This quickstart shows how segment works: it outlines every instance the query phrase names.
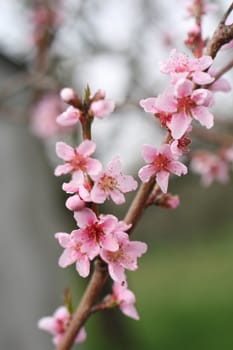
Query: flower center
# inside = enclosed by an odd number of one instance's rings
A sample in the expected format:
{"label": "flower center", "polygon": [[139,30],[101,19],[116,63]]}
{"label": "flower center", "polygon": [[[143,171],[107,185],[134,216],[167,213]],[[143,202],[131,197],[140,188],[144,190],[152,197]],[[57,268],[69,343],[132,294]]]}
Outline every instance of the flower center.
{"label": "flower center", "polygon": [[158,154],[155,159],[153,163],[153,164],[156,168],[156,171],[167,170],[167,167],[170,162],[170,160],[165,156],[161,154]]}
{"label": "flower center", "polygon": [[193,100],[192,100],[190,96],[184,96],[186,97],[178,98],[177,101],[177,109],[180,111],[181,110],[185,112],[190,112],[191,108],[195,107],[195,104]]}
{"label": "flower center", "polygon": [[96,242],[94,243],[99,243],[99,242],[104,235],[104,233],[101,226],[97,223],[95,223],[91,225],[87,228],[88,236],[89,240]]}
{"label": "flower center", "polygon": [[100,178],[99,186],[100,184],[101,189],[106,191],[110,191],[114,190],[117,186],[117,182],[115,178],[112,177],[105,174]]}
{"label": "flower center", "polygon": [[114,252],[110,252],[110,250],[107,254],[107,255],[109,262],[113,262],[111,263],[118,262],[119,260],[123,260],[121,259],[125,258],[125,255],[121,247],[116,251]]}
{"label": "flower center", "polygon": [[156,117],[159,118],[160,122],[162,127],[166,127],[168,121],[169,122],[171,119],[171,114],[170,114],[163,112],[158,113],[160,114],[155,114]]}
{"label": "flower center", "polygon": [[85,172],[86,170],[86,162],[87,164],[86,158],[85,158],[81,155],[76,152],[75,153],[75,157],[69,162],[73,168],[74,172],[76,170],[80,170]]}

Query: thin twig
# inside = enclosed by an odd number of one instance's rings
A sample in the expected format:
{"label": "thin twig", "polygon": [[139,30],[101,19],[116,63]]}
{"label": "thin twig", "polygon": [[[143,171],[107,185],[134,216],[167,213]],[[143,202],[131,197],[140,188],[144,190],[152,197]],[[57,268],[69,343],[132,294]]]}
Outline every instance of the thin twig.
{"label": "thin twig", "polygon": [[233,68],[233,59],[232,59],[214,75],[215,79],[215,81],[217,80],[224,74],[228,71]]}

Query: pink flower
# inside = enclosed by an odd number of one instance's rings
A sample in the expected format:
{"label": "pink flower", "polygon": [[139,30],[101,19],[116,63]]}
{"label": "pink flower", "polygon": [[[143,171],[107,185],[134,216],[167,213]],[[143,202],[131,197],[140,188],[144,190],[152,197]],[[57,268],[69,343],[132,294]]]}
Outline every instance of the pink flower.
{"label": "pink flower", "polygon": [[191,59],[187,56],[181,53],[177,53],[175,49],[171,51],[171,52],[168,60],[161,63],[161,72],[166,74],[170,74],[172,79],[172,83],[176,83],[178,79],[185,78],[191,78],[195,84],[203,85],[211,83],[215,79],[208,73],[204,71],[209,68],[213,61],[213,59],[209,56],[203,56],[199,58],[195,58]]}
{"label": "pink flower", "polygon": [[110,197],[117,204],[121,204],[125,202],[124,193],[129,192],[137,188],[137,183],[132,176],[127,175],[123,175],[121,171],[122,170],[121,163],[119,157],[114,157],[109,163],[106,169],[96,176],[91,176],[95,183],[91,191],[91,197],[93,202],[98,203],[103,203],[106,199]]}
{"label": "pink flower", "polygon": [[[70,321],[71,317],[65,306],[61,306],[54,312],[53,316],[49,316],[41,318],[38,322],[38,328],[47,332],[53,335],[53,343],[54,345],[58,345],[62,338]],[[86,339],[86,333],[84,328],[81,328],[75,339],[75,343],[81,343],[85,341]]]}
{"label": "pink flower", "polygon": [[69,197],[66,202],[66,207],[70,210],[75,211],[82,210],[85,206],[85,202],[89,202],[91,201],[90,194],[91,187],[88,181],[89,180],[84,179],[82,175],[81,178],[79,173],[74,173],[72,177],[72,180],[68,183],[63,183],[62,187],[65,192],[68,193],[73,194],[73,196]]}
{"label": "pink flower", "polygon": [[92,210],[88,208],[84,208],[82,211],[75,212],[74,216],[80,229],[76,231],[77,241],[81,243],[80,251],[88,255],[91,260],[97,256],[102,248],[112,252],[117,250],[119,246],[117,240],[115,236],[115,232],[117,225],[118,221],[116,217],[112,215],[103,215],[98,219],[96,215]]}
{"label": "pink flower", "polygon": [[59,125],[66,126],[72,126],[76,124],[80,121],[81,113],[79,109],[72,107],[74,106],[69,106],[66,111],[59,115],[56,120]]}
{"label": "pink flower", "polygon": [[176,161],[170,147],[168,144],[164,144],[158,149],[149,145],[143,145],[143,157],[145,161],[150,164],[145,166],[139,170],[139,177],[143,182],[147,182],[151,177],[156,175],[156,180],[162,191],[165,193],[167,192],[168,184],[170,173],[174,173],[174,174],[179,176],[187,174],[187,167],[179,161]]}
{"label": "pink flower", "polygon": [[157,204],[162,207],[168,209],[175,209],[180,205],[180,201],[178,196],[177,195],[165,194],[161,194],[156,201]]}
{"label": "pink flower", "polygon": [[111,100],[107,100],[101,99],[91,103],[91,105],[89,111],[93,116],[101,119],[107,116],[113,112],[115,107],[115,103]]}
{"label": "pink flower", "polygon": [[136,320],[139,320],[139,316],[136,309],[134,305],[136,300],[135,297],[134,293],[128,289],[126,285],[122,286],[122,285],[116,282],[113,283],[111,298],[112,297],[113,302],[117,303],[119,307],[123,314]]}
{"label": "pink flower", "polygon": [[137,258],[139,257],[147,251],[147,246],[145,243],[137,241],[129,241],[128,235],[119,233],[117,235],[118,239],[119,249],[115,251],[110,251],[105,249],[101,249],[100,254],[101,258],[108,264],[108,270],[110,275],[113,280],[121,284],[126,282],[126,278],[124,270],[127,269],[133,271],[137,269]]}
{"label": "pink flower", "polygon": [[84,254],[81,250],[82,244],[79,239],[77,230],[73,230],[70,234],[59,232],[55,234],[55,238],[58,239],[59,244],[65,249],[59,259],[59,266],[63,268],[64,268],[74,263],[76,264],[76,269],[78,273],[79,273],[81,277],[86,277],[89,275],[90,269],[90,262],[89,258],[85,252]]}
{"label": "pink flower", "polygon": [[197,0],[191,0],[186,6],[187,17],[194,17],[198,16],[212,12],[215,12],[218,8],[219,7],[215,4],[211,3],[205,3],[201,1]]}
{"label": "pink flower", "polygon": [[[158,98],[150,97],[149,98],[140,100],[140,105],[144,110],[146,113],[150,113],[159,118],[161,126],[163,127],[167,127],[167,125],[171,120],[171,113],[168,111],[164,111],[158,107]],[[173,105],[171,110],[173,111]]]}
{"label": "pink flower", "polygon": [[180,79],[175,85],[174,87],[169,87],[163,94],[159,95],[157,101],[157,105],[159,109],[172,114],[171,120],[167,122],[167,126],[171,131],[172,136],[174,139],[178,139],[182,137],[187,131],[190,126],[193,117],[195,119],[199,121],[199,123],[209,129],[213,126],[213,115],[209,111],[207,107],[211,106],[212,100],[212,93],[206,89],[197,89],[193,90],[193,84],[190,80],[186,79]]}
{"label": "pink flower", "polygon": [[60,95],[61,99],[66,103],[69,103],[75,99],[76,97],[74,90],[72,88],[66,87],[61,90]]}
{"label": "pink flower", "polygon": [[188,137],[192,129],[192,128],[191,124],[190,126],[185,134],[179,139],[174,140],[171,144],[171,150],[175,158],[177,159],[183,155],[184,154],[189,152],[189,146],[191,142],[191,141]]}
{"label": "pink flower", "polygon": [[70,129],[57,125],[56,120],[57,115],[62,112],[63,105],[57,95],[50,93],[50,94],[43,96],[38,102],[35,106],[32,111],[30,123],[30,128],[34,135],[43,139],[45,139],[55,135],[63,133],[68,131]]}
{"label": "pink flower", "polygon": [[102,168],[101,163],[97,160],[89,157],[94,153],[96,146],[94,142],[89,140],[84,140],[78,147],[74,148],[70,146],[63,142],[56,142],[56,150],[57,156],[65,161],[65,165],[58,165],[55,170],[55,175],[58,176],[65,174],[71,173],[72,174],[76,173],[76,176],[80,176],[80,179],[84,181],[84,174],[92,175],[96,175],[100,172]]}
{"label": "pink flower", "polygon": [[198,174],[201,175],[201,181],[202,185],[207,187],[208,186],[215,180],[219,181],[221,183],[226,183],[229,179],[228,170],[228,166],[226,162],[222,159],[216,155],[205,151],[201,151],[194,153],[191,162],[191,168],[193,172]]}
{"label": "pink flower", "polygon": [[84,200],[82,200],[78,194],[73,194],[75,195],[71,196],[67,199],[65,204],[68,209],[72,211],[78,211],[84,209],[84,208],[86,204]]}

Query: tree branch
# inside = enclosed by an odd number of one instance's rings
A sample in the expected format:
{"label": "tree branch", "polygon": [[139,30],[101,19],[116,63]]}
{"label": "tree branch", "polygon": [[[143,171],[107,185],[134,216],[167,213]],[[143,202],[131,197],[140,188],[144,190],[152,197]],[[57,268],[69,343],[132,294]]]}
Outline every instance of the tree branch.
{"label": "tree branch", "polygon": [[222,46],[232,40],[233,40],[233,24],[229,25],[225,24],[226,20],[232,11],[233,9],[233,2],[232,2],[225,14],[223,16],[212,37],[208,44],[206,52],[206,55],[210,55],[213,59],[215,57]]}

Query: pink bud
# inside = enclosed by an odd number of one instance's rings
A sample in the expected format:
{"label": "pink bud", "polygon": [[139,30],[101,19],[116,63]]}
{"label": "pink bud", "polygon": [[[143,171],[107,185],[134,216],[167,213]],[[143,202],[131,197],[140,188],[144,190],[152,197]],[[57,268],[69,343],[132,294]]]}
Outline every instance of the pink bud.
{"label": "pink bud", "polygon": [[60,95],[61,99],[66,103],[70,103],[71,101],[75,99],[75,93],[73,89],[68,87],[61,89]]}

